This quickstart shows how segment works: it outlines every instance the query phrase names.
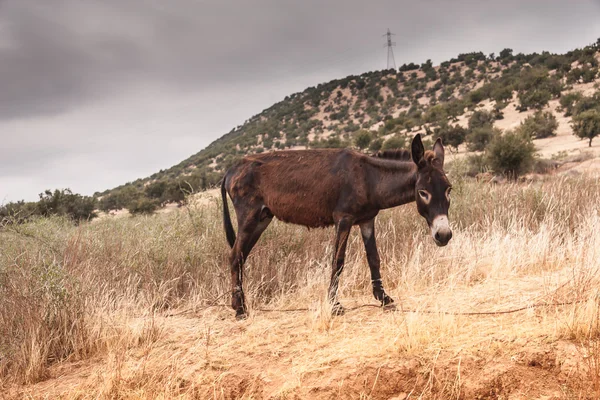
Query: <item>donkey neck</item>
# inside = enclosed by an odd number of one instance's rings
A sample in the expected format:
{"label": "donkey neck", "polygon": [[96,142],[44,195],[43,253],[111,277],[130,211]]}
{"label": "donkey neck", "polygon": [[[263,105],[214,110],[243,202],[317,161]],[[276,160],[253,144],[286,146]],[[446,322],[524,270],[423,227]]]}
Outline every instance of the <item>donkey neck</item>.
{"label": "donkey neck", "polygon": [[369,174],[368,183],[371,201],[380,209],[386,209],[415,201],[415,190],[417,167],[412,161],[400,161],[381,159],[370,159],[368,163]]}

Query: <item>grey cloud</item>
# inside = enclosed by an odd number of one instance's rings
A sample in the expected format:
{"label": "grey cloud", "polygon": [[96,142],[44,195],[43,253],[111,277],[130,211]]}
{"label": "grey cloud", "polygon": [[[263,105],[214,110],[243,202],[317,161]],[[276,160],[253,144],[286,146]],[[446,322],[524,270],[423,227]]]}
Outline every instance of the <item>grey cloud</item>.
{"label": "grey cloud", "polygon": [[[476,43],[479,36],[490,36],[494,43],[520,41],[528,50],[537,46],[527,46],[527,42],[545,42],[544,37],[555,39],[548,30],[549,24],[570,25],[556,33],[572,46],[568,31],[581,26],[581,17],[588,18],[599,11],[593,2],[578,2],[578,10],[570,3],[559,1],[452,2],[442,1],[407,2],[389,1],[368,4],[362,1],[325,2],[319,1],[225,1],[215,2],[188,0],[167,2],[160,0],[115,0],[107,1],[54,0],[50,1],[14,0],[3,3],[0,19],[11,45],[0,49],[0,77],[3,89],[0,95],[0,118],[62,112],[81,102],[117,93],[122,87],[151,81],[174,85],[180,90],[199,91],[237,82],[260,81],[271,76],[280,77],[297,74],[312,68],[322,68],[339,60],[334,56],[344,49],[355,49],[345,57],[345,71],[359,72],[367,64],[379,68],[383,64],[374,62],[375,55],[381,52],[382,38],[378,37],[388,26],[396,33],[397,59],[402,62],[435,58],[438,43],[445,44],[443,55],[479,49],[465,41],[467,34]],[[538,24],[546,25],[537,39],[527,29]],[[458,36],[463,42],[446,43]],[[511,37],[520,30],[523,37]],[[418,60],[408,59],[416,52]]]}
{"label": "grey cloud", "polygon": [[[444,0],[363,2],[356,0],[322,1],[110,0],[0,0],[0,165],[0,203],[9,192],[11,198],[29,197],[47,187],[65,184],[76,190],[88,193],[148,175],[181,161],[224,133],[286,95],[327,80],[385,67],[386,54],[381,36],[389,26],[394,34],[396,63],[432,61],[436,63],[469,51],[497,52],[508,46],[519,52],[548,51],[563,52],[595,40],[600,34],[600,4],[596,1],[567,2],[558,0],[506,1],[448,1]],[[68,164],[69,173],[59,171]],[[23,187],[31,188],[20,196]]]}

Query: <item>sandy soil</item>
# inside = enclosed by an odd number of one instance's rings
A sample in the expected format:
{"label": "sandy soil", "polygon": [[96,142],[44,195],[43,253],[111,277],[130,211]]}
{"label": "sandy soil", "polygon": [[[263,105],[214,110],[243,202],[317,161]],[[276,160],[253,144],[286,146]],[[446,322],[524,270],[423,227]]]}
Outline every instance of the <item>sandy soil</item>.
{"label": "sandy soil", "polygon": [[[319,303],[303,305],[309,310],[285,312],[254,311],[247,321],[235,321],[228,306],[180,310],[150,319],[155,333],[153,341],[127,349],[124,353],[78,363],[64,363],[56,366],[48,380],[8,392],[6,398],[84,398],[102,396],[113,398],[152,398],[152,392],[163,399],[171,397],[213,399],[358,399],[456,398],[465,399],[552,399],[575,398],[584,390],[587,378],[580,376],[585,352],[577,343],[553,338],[551,319],[560,309],[532,309],[505,315],[451,316],[439,314],[403,313],[403,309],[462,311],[502,310],[539,301],[553,301],[570,271],[557,271],[551,275],[524,278],[519,281],[500,280],[435,296],[425,293],[404,297],[399,293],[390,293],[400,301],[396,310],[384,311],[376,307],[358,308],[341,317],[331,318]],[[368,296],[345,300],[345,306],[376,304]],[[149,318],[131,318],[129,325],[148,325]]]}

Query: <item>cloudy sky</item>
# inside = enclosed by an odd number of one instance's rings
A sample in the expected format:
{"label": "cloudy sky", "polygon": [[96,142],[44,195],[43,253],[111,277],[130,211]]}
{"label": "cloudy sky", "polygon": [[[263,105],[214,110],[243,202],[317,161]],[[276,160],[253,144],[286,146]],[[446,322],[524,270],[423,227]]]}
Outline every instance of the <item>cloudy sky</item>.
{"label": "cloudy sky", "polygon": [[488,54],[510,46],[516,52],[563,52],[594,42],[600,35],[600,0],[458,1],[435,0],[409,1],[336,1],[236,0],[0,0],[0,204],[20,199],[35,200],[38,193],[47,188],[68,188],[87,195],[142,177],[171,166],[192,155],[229,130],[289,94],[332,79],[387,67],[383,34],[388,27],[394,32],[396,63],[423,62],[429,58],[436,64],[462,52],[482,51]]}

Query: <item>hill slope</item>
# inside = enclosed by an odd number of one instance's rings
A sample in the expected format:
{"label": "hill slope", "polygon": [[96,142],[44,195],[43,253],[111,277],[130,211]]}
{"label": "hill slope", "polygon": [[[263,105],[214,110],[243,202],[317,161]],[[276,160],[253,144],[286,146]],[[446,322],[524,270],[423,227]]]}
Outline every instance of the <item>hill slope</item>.
{"label": "hill slope", "polygon": [[[418,133],[432,135],[443,126],[459,124],[468,129],[468,118],[474,110],[484,108],[493,112],[496,126],[502,128],[515,127],[536,109],[548,109],[561,119],[561,132],[570,134],[570,117],[563,118],[563,112],[558,103],[561,94],[576,91],[592,94],[599,79],[598,66],[600,44],[595,44],[560,55],[545,52],[513,55],[511,49],[505,49],[497,56],[475,52],[461,55],[436,67],[429,61],[419,66],[415,64],[404,65],[398,70],[382,70],[331,81],[289,96],[253,117],[179,164],[151,176],[95,195],[104,199],[101,209],[107,210],[125,207],[134,199],[147,198],[163,203],[182,200],[181,187],[188,191],[199,191],[214,185],[219,181],[224,171],[237,159],[247,154],[280,149],[297,149],[313,147],[336,147],[360,145],[366,149],[376,150],[383,146],[394,147],[402,145],[408,137]],[[362,141],[354,140],[362,134]]]}

